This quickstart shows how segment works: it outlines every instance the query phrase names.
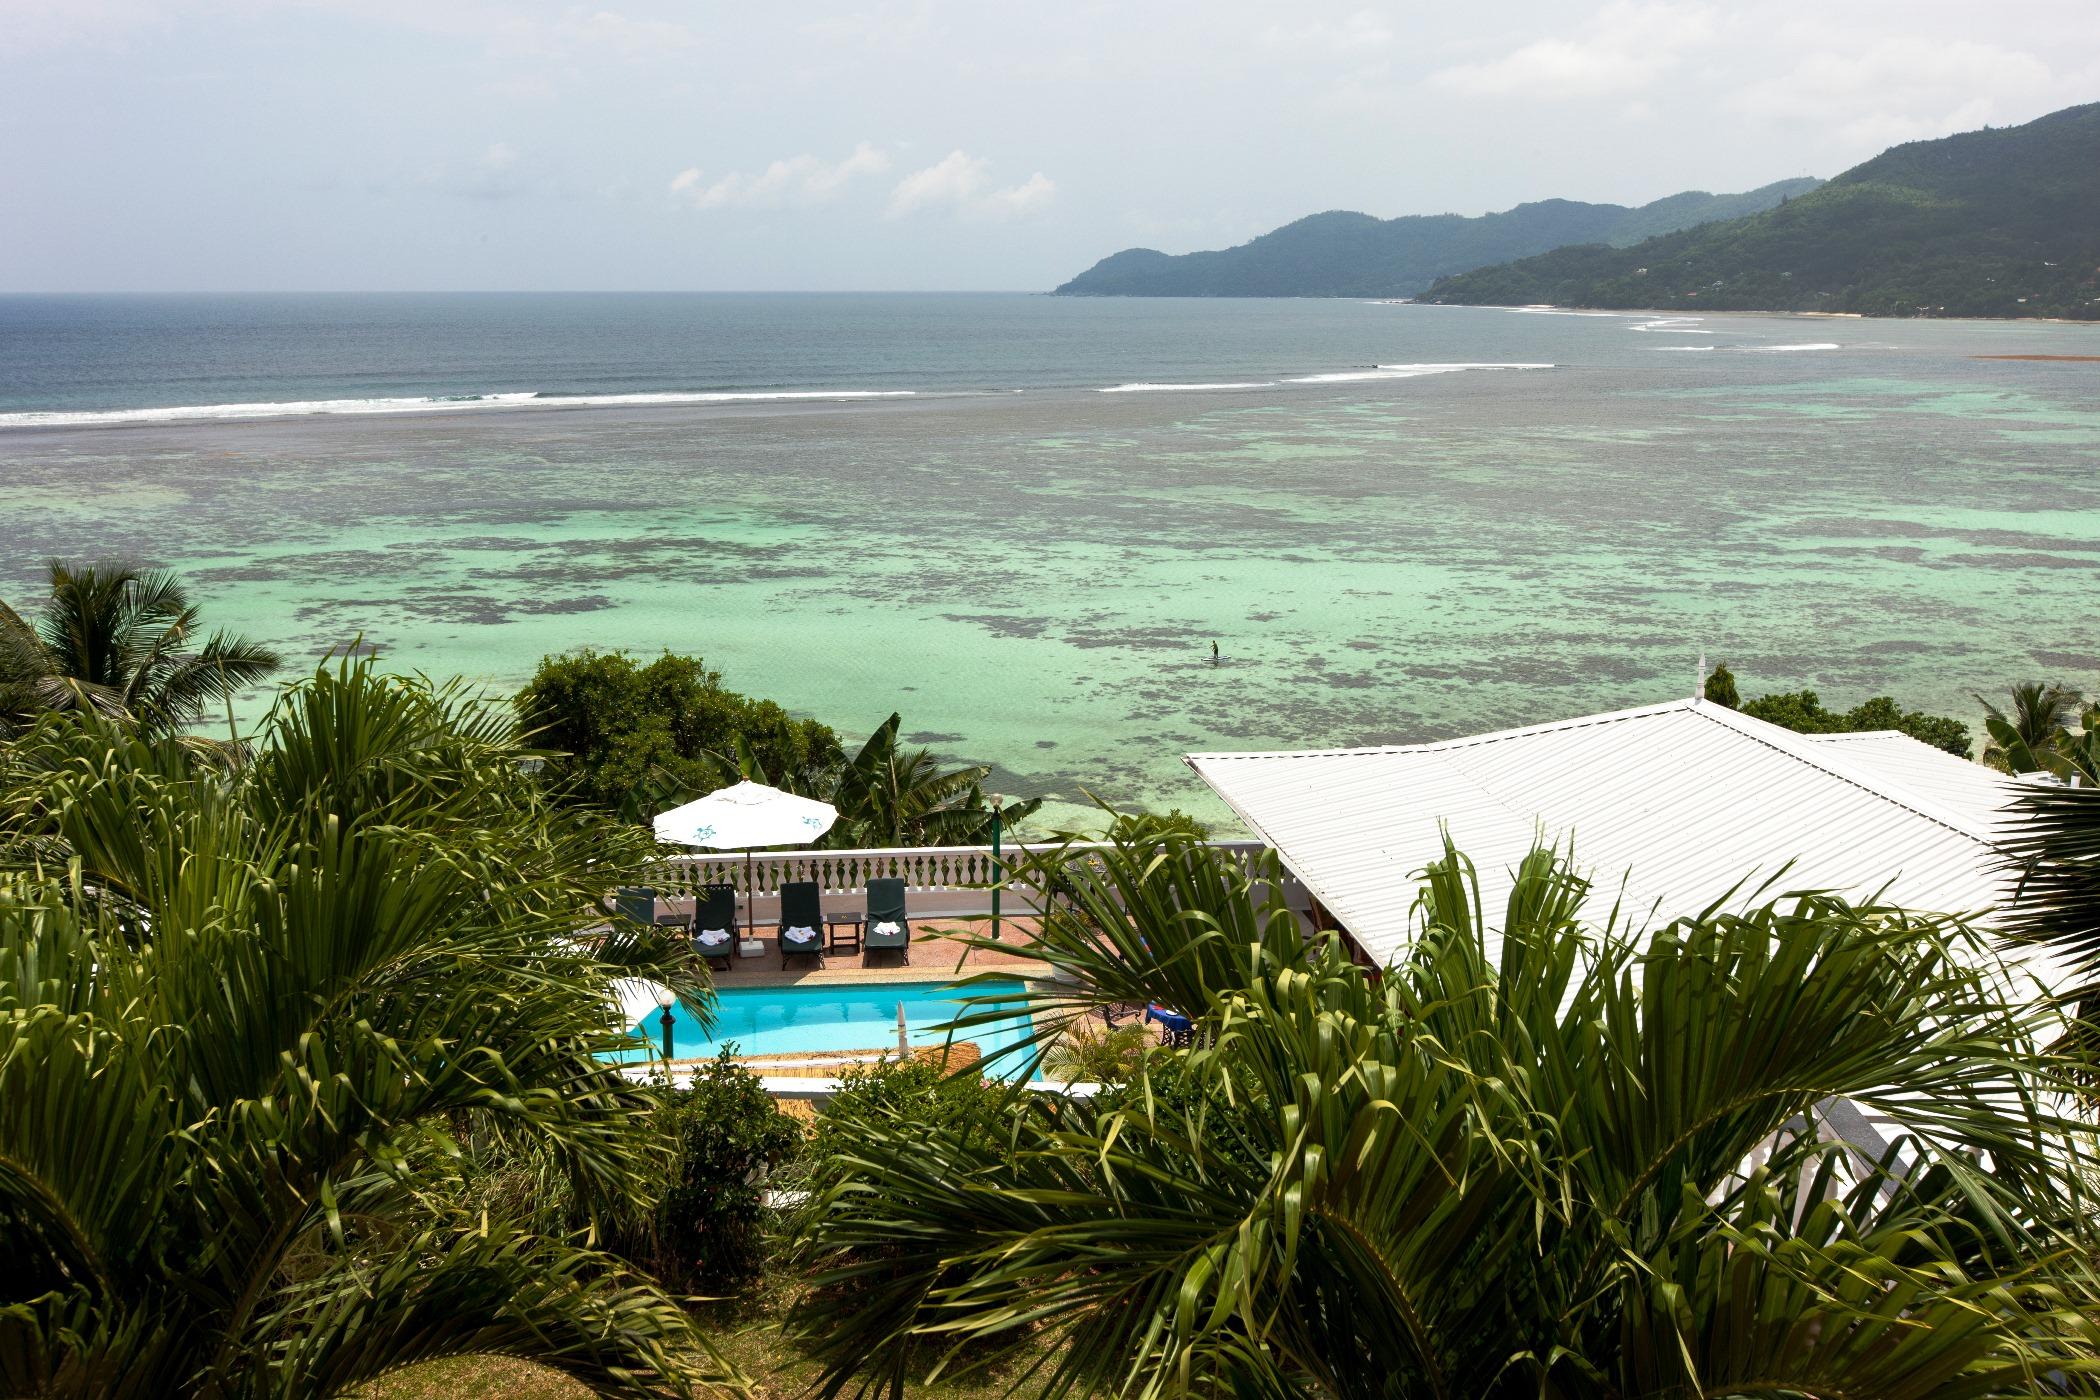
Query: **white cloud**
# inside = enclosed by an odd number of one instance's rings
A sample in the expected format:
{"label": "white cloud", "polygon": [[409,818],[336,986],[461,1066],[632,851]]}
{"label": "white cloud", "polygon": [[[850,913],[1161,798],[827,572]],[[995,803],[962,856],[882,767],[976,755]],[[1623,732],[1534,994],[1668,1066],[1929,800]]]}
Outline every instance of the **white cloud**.
{"label": "white cloud", "polygon": [[[478,156],[436,156],[421,172],[404,182],[454,197],[480,201],[507,200],[531,193],[544,185],[544,173],[536,175],[518,147],[504,140],[488,144]],[[380,188],[393,189],[393,182],[382,182]]]}
{"label": "white cloud", "polygon": [[1578,98],[1626,94],[1646,89],[1678,63],[1687,51],[1712,42],[1719,35],[1719,21],[1711,5],[1670,0],[1617,0],[1598,11],[1578,37],[1541,39],[1490,62],[1453,66],[1430,75],[1432,86],[1472,96],[1507,98]]}
{"label": "white cloud", "polygon": [[1763,118],[1806,122],[1836,133],[1847,147],[1858,152],[1974,128],[1998,118],[2001,102],[2022,106],[2059,84],[2048,63],[2028,52],[1969,41],[1934,41],[1904,35],[1841,50],[1827,49],[1805,53],[1783,74],[1747,84],[1728,101],[1732,110]]}
{"label": "white cloud", "polygon": [[1008,215],[1018,215],[1032,212],[1048,204],[1055,196],[1055,183],[1038,170],[1019,186],[994,191],[979,200],[980,211]]}
{"label": "white cloud", "polygon": [[970,216],[999,218],[1031,213],[1049,203],[1055,194],[1055,183],[1038,170],[1024,183],[1004,189],[992,188],[989,161],[957,149],[936,164],[910,174],[896,185],[888,205],[888,217],[896,218],[927,208],[950,207]]}
{"label": "white cloud", "polygon": [[278,8],[332,11],[370,25],[386,26],[479,47],[491,54],[563,60],[608,59],[646,65],[688,59],[703,46],[701,33],[678,21],[636,17],[614,10],[573,4],[550,13],[527,13],[529,7],[486,0],[322,0],[238,0],[252,10]]}
{"label": "white cloud", "polygon": [[855,178],[886,173],[892,164],[889,155],[864,141],[847,156],[833,163],[807,153],[772,162],[760,173],[734,172],[708,183],[699,167],[687,168],[670,181],[670,192],[700,209],[776,207],[788,203],[815,203],[831,198]]}
{"label": "white cloud", "polygon": [[1271,25],[1260,33],[1260,41],[1267,46],[1277,48],[1315,47],[1347,52],[1381,49],[1392,43],[1396,36],[1392,23],[1380,11],[1362,8],[1337,21],[1321,20],[1295,26]]}
{"label": "white cloud", "polygon": [[798,33],[822,42],[864,48],[872,47],[901,48],[916,43],[934,28],[935,8],[934,0],[907,0],[907,3],[883,3],[870,8],[829,15],[817,14],[801,19],[796,25]]}
{"label": "white cloud", "polygon": [[650,57],[697,48],[701,37],[689,27],[673,21],[632,18],[610,10],[587,10],[579,6],[546,26],[555,45],[589,45],[605,48],[630,57]]}

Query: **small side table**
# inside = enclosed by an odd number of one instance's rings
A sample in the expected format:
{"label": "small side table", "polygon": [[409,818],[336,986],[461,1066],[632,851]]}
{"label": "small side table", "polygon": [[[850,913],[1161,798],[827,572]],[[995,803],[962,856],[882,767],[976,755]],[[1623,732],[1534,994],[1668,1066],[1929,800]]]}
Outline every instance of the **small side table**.
{"label": "small side table", "polygon": [[858,912],[827,914],[825,920],[827,935],[827,953],[861,953],[864,947],[865,914]]}

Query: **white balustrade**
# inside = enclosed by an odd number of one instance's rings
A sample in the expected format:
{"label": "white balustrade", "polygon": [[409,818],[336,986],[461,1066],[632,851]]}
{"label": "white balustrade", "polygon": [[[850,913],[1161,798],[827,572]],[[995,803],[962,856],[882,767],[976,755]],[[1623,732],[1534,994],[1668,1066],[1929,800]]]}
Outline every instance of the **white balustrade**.
{"label": "white balustrade", "polygon": [[[861,895],[869,878],[902,878],[915,911],[933,906],[952,914],[964,906],[988,909],[992,886],[1005,876],[1006,914],[1026,917],[1038,893],[1025,883],[1025,868],[1031,856],[1059,852],[1081,853],[1113,849],[1105,843],[1004,845],[996,861],[990,846],[775,851],[702,853],[668,857],[658,864],[652,880],[662,895],[688,896],[709,883],[735,886],[741,900],[772,900],[785,882],[814,881],[829,899]],[[1213,841],[1204,844],[1229,856],[1244,874],[1254,875],[1268,848],[1256,841]],[[1286,900],[1298,908],[1306,903],[1302,885],[1285,873]]]}

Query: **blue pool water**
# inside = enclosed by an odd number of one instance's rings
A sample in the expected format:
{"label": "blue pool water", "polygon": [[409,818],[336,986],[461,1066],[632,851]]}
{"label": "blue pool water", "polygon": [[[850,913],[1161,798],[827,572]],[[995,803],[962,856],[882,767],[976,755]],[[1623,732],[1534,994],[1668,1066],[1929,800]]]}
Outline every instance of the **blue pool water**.
{"label": "blue pool water", "polygon": [[[1006,978],[962,988],[946,982],[768,987],[720,987],[713,1035],[704,1034],[683,1008],[673,1009],[672,1050],[675,1057],[712,1056],[723,1044],[733,1042],[742,1056],[893,1048],[898,1008],[903,1007],[910,1038],[915,1045],[939,1044],[968,999],[997,996],[996,1008],[1014,1012],[1013,1019],[970,1029],[963,1033],[987,1058],[1022,1039],[1028,1031],[1024,983]],[[643,1059],[662,1053],[661,1014],[652,1011],[633,1030],[648,1041],[624,1058]]]}

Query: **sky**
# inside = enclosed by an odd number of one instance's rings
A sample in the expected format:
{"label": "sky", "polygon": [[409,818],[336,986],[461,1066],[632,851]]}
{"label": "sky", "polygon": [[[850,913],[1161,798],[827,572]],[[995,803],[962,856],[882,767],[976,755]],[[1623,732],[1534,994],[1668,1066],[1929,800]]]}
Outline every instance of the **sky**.
{"label": "sky", "polygon": [[854,4],[733,4],[715,0],[0,0],[0,290],[1028,290],[1049,288],[1116,249],[1225,247],[1312,211],[1474,214],[1548,196],[1636,204],[1684,189],[1740,190],[1789,176],[1834,174],[1893,143],[2028,119],[2100,96],[2100,0],[1534,0],[1254,3],[1250,0],[907,0]]}

